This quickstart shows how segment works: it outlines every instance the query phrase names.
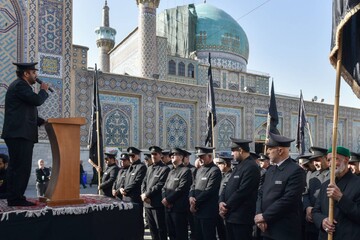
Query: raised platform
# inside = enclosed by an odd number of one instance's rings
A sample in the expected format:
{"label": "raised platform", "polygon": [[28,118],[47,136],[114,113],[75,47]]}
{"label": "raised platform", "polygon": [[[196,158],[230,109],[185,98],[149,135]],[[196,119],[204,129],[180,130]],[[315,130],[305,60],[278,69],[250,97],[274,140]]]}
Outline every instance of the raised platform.
{"label": "raised platform", "polygon": [[40,202],[36,199],[27,199],[38,204],[32,207],[8,207],[6,200],[0,200],[0,233],[1,239],[8,240],[23,240],[21,239],[40,240],[83,240],[117,239],[126,240],[134,240],[143,239],[137,227],[142,219],[138,219],[139,213],[139,209],[138,205],[124,202],[110,198],[97,195],[81,195],[81,199],[84,199],[84,204],[72,205],[57,207],[49,207],[44,203]]}

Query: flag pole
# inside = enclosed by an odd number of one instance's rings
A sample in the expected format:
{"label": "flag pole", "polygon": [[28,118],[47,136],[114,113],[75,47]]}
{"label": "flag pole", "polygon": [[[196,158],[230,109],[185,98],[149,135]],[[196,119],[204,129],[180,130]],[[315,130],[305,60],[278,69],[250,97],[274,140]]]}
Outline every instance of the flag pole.
{"label": "flag pole", "polygon": [[[97,105],[95,115],[96,113],[96,121],[97,145],[97,166],[100,167],[101,165],[100,146],[100,134],[99,115],[99,110],[98,112],[99,106],[98,107]],[[95,99],[96,97],[96,103],[99,103],[98,94],[98,84],[97,86],[98,76],[97,66],[95,63],[95,78],[94,87],[96,87],[96,94]],[[98,187],[100,186],[101,182],[101,175],[100,171],[97,171],[98,179]],[[98,190],[98,194],[100,195],[101,194],[101,190]]]}
{"label": "flag pole", "polygon": [[214,114],[211,114],[212,126],[212,147],[214,148],[213,151],[213,157],[214,159],[216,155],[215,154],[215,142],[214,135],[215,137],[214,130]]}
{"label": "flag pole", "polygon": [[[336,85],[335,94],[334,111],[333,122],[332,145],[332,156],[330,170],[330,184],[334,184],[335,182],[335,163],[337,151],[336,152],[337,143],[338,121],[339,108],[340,88],[341,72],[342,50],[342,31],[340,31],[338,37],[338,45],[339,47],[337,53],[336,76]],[[334,200],[331,198],[329,198],[329,214],[328,218],[330,223],[333,223],[334,217]],[[329,233],[328,234],[328,240],[332,240],[333,239],[333,235]]]}
{"label": "flag pole", "polygon": [[309,137],[311,146],[315,146],[313,144],[313,141],[311,131],[309,122],[306,122],[308,130]]}

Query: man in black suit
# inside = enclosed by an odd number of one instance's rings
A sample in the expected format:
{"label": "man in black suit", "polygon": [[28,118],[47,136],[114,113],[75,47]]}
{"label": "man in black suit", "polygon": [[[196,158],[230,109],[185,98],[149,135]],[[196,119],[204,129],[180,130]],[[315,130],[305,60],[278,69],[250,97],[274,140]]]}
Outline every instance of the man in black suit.
{"label": "man in black suit", "polygon": [[265,179],[263,184],[259,191],[256,210],[255,222],[262,232],[263,239],[289,240],[288,239],[298,240],[302,239],[302,231],[301,227],[302,217],[302,205],[301,200],[305,185],[305,174],[303,169],[299,166],[290,158],[289,153],[290,143],[295,140],[276,134],[269,133],[269,139],[265,142],[269,158],[272,163],[265,175]]}
{"label": "man in black suit", "polygon": [[250,155],[250,148],[249,146],[250,140],[231,138],[232,144],[231,148],[233,159],[239,163],[235,167],[220,196],[219,210],[220,214],[226,221],[226,225],[227,239],[233,240],[234,239],[241,239],[248,240],[252,239],[252,234],[256,205],[257,194],[260,178],[260,170],[256,162]]}
{"label": "man in black suit", "polygon": [[161,202],[162,200],[162,189],[164,185],[168,175],[170,168],[161,161],[162,151],[161,147],[155,146],[151,146],[149,149],[153,163],[152,165],[148,167],[145,177],[142,184],[142,191],[141,198],[144,203],[145,211],[145,215],[150,231],[153,240],[167,240],[167,235],[165,219],[165,211],[164,207]]}
{"label": "man in black suit", "polygon": [[185,166],[184,167],[183,160],[186,155],[187,155],[186,151],[179,148],[173,148],[170,154],[172,163],[174,167],[172,169],[169,173],[168,177],[162,190],[162,203],[166,209],[166,223],[170,240],[179,240],[188,239],[188,217],[189,203],[188,199],[189,191],[192,181],[191,170]]}
{"label": "man in black suit", "polygon": [[[360,179],[356,175],[352,174],[348,166],[350,154],[350,151],[346,148],[338,146],[336,150],[335,183],[330,185],[330,180],[328,180],[321,185],[320,193],[312,210],[314,223],[320,231],[318,240],[326,240],[328,233],[332,234],[334,240],[356,240],[360,239]],[[334,199],[334,222],[332,223],[328,220],[329,198]],[[327,152],[327,159],[332,160],[332,147]]]}
{"label": "man in black suit", "polygon": [[[116,164],[116,158],[117,152],[118,151],[114,150],[109,152],[103,153],[105,154],[105,158],[106,168],[104,172],[102,172],[102,179],[101,183],[98,187],[98,190],[101,190],[105,196],[110,197],[114,197],[112,193],[112,188],[118,174],[119,168]],[[99,167],[99,171],[103,171],[100,169]]]}
{"label": "man in black suit", "polygon": [[130,166],[130,161],[129,157],[127,153],[122,153],[121,155],[120,162],[121,168],[120,168],[116,179],[113,185],[112,190],[112,195],[121,199],[122,199],[122,195],[120,193],[120,189],[122,186],[125,180],[125,177],[126,173]]}
{"label": "man in black suit", "polygon": [[24,194],[30,177],[32,162],[32,158],[34,143],[38,143],[38,126],[43,125],[46,121],[38,116],[37,107],[43,104],[48,97],[47,91],[49,87],[46,83],[41,83],[40,90],[37,94],[33,92],[32,85],[36,83],[37,74],[35,66],[38,63],[12,63],[18,67],[16,73],[18,78],[9,85],[5,99],[5,113],[2,137],[4,139],[8,149],[10,159],[7,171],[7,180],[8,196],[7,201],[9,206],[31,206],[35,204],[26,200]]}
{"label": "man in black suit", "polygon": [[218,167],[213,163],[212,154],[214,148],[202,147],[196,147],[196,154],[200,159],[202,166],[198,170],[193,184],[192,185],[189,196],[190,210],[195,215],[195,226],[197,234],[196,239],[199,240],[216,240],[216,219],[218,212],[218,196],[221,180],[221,173]]}

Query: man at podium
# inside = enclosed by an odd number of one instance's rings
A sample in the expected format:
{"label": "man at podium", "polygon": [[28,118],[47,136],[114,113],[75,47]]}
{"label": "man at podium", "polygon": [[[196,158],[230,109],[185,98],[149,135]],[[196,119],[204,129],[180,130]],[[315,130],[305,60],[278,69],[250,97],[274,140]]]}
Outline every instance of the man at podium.
{"label": "man at podium", "polygon": [[5,99],[5,112],[2,136],[7,146],[10,159],[7,171],[7,182],[8,196],[7,201],[9,206],[31,206],[36,204],[26,200],[24,194],[30,177],[32,162],[32,158],[34,143],[38,143],[38,126],[43,125],[46,121],[38,116],[37,107],[43,104],[48,97],[47,91],[50,87],[45,83],[41,83],[40,90],[37,94],[33,90],[32,85],[36,83],[37,75],[36,63],[12,63],[17,66],[16,74],[18,78],[9,85]]}

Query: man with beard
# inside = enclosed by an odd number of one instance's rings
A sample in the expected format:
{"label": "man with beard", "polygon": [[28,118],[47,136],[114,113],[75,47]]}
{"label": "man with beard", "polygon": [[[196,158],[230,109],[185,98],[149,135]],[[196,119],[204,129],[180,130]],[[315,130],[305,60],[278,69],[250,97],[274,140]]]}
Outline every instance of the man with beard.
{"label": "man with beard", "polygon": [[301,227],[302,217],[302,204],[301,200],[305,185],[305,177],[304,170],[293,161],[289,154],[290,148],[290,144],[295,140],[269,132],[269,138],[265,143],[267,150],[268,156],[272,164],[269,168],[265,175],[265,179],[263,184],[259,190],[255,220],[256,225],[260,228],[264,240],[274,239],[279,240],[287,240],[289,239],[298,240],[302,239],[302,231]]}
{"label": "man with beard", "polygon": [[142,191],[141,198],[144,203],[145,211],[145,215],[150,231],[153,240],[167,240],[167,235],[165,219],[165,210],[161,202],[162,198],[162,189],[164,185],[170,170],[161,160],[162,153],[162,149],[157,146],[151,146],[149,149],[153,163],[148,169],[142,184]]}
{"label": "man with beard", "polygon": [[192,181],[191,170],[185,166],[184,167],[183,161],[188,152],[179,148],[173,148],[170,154],[173,167],[169,174],[164,186],[162,190],[162,203],[165,207],[166,211],[166,223],[170,240],[179,240],[188,239],[188,214],[189,204],[188,197],[189,191]]}
{"label": "man with beard", "polygon": [[[360,239],[360,179],[349,171],[348,165],[350,156],[350,150],[341,146],[336,147],[335,172],[335,183],[330,184],[330,180],[323,183],[320,190],[319,196],[313,209],[313,220],[316,226],[320,229],[319,240],[326,240],[328,234],[332,234],[334,240],[356,240]],[[330,222],[328,217],[329,203],[329,198],[334,199],[334,221]],[[327,152],[327,158],[331,164],[332,156],[332,147]]]}
{"label": "man with beard", "polygon": [[352,152],[351,153],[351,157],[349,161],[349,166],[351,170],[351,172],[357,176],[360,176],[360,171],[359,167],[360,159],[360,155],[356,153]]}
{"label": "man with beard", "polygon": [[252,235],[256,205],[257,194],[260,178],[260,171],[259,167],[255,161],[250,155],[250,150],[249,145],[252,141],[243,139],[231,138],[232,143],[231,148],[233,159],[238,162],[233,171],[220,196],[219,203],[219,214],[226,220],[226,224],[227,239],[233,240],[234,239],[252,240]]}
{"label": "man with beard", "polygon": [[216,217],[218,213],[218,196],[221,180],[221,174],[219,169],[213,162],[212,155],[214,148],[206,147],[196,147],[196,156],[198,156],[202,165],[198,170],[193,184],[192,185],[189,196],[190,210],[195,215],[196,240],[216,240]]}
{"label": "man with beard", "polygon": [[121,199],[122,199],[122,195],[120,193],[120,188],[123,184],[125,180],[125,177],[126,173],[130,166],[130,161],[129,157],[127,153],[123,153],[121,154],[120,163],[121,167],[119,170],[116,180],[113,185],[112,190],[112,195]]}

